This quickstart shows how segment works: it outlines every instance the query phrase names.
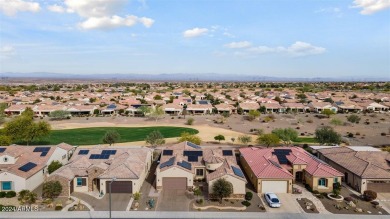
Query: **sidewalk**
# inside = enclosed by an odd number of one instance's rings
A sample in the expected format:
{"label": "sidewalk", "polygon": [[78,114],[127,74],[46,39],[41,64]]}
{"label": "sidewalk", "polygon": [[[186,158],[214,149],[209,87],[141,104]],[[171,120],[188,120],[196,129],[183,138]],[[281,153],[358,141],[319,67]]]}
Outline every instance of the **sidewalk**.
{"label": "sidewalk", "polygon": [[302,194],[300,194],[299,193],[298,198],[306,198],[313,202],[320,214],[331,214],[330,212],[326,210],[326,209],[320,200],[316,197],[304,187],[298,184],[294,184],[294,187],[300,189],[302,192]]}

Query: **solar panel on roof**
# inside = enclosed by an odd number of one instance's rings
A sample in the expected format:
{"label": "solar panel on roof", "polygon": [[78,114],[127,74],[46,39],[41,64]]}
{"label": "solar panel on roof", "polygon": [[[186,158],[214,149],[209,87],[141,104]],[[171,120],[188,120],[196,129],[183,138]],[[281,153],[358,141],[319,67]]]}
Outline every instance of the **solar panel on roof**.
{"label": "solar panel on roof", "polygon": [[163,153],[163,155],[170,156],[174,155],[173,154],[173,150],[164,150]]}
{"label": "solar panel on roof", "polygon": [[163,163],[160,164],[160,168],[163,168],[168,166],[172,166],[174,163],[175,157],[173,157],[171,158],[167,161]]}
{"label": "solar panel on roof", "polygon": [[203,156],[203,152],[201,151],[184,151],[183,154],[185,156]]}
{"label": "solar panel on roof", "polygon": [[189,170],[191,170],[192,165],[189,163],[185,161],[180,162],[176,163],[180,166]]}
{"label": "solar panel on roof", "polygon": [[7,148],[0,148],[0,153],[3,153],[6,149]]}
{"label": "solar panel on roof", "polygon": [[103,154],[105,155],[100,155],[101,158],[99,159],[107,159],[111,156],[108,154]]}
{"label": "solar panel on roof", "polygon": [[274,149],[274,152],[273,153],[277,158],[280,164],[288,164],[288,160],[286,156],[290,154],[291,153],[291,149]]}
{"label": "solar panel on roof", "polygon": [[32,151],[35,152],[46,152],[50,150],[50,147],[37,147]]}
{"label": "solar panel on roof", "polygon": [[42,152],[40,156],[41,157],[42,157],[46,156],[48,152]]}
{"label": "solar panel on roof", "polygon": [[242,171],[240,171],[242,170],[236,167],[232,166],[231,166],[234,173],[236,175],[240,177],[245,178],[245,177]]}
{"label": "solar panel on roof", "polygon": [[233,154],[232,150],[224,150],[222,151],[223,155],[224,156],[233,156]]}
{"label": "solar panel on roof", "polygon": [[91,154],[89,158],[90,159],[100,159],[100,155],[98,154]]}
{"label": "solar panel on roof", "polygon": [[33,168],[37,166],[37,164],[30,162],[27,163],[19,168],[19,170],[26,172],[27,172]]}
{"label": "solar panel on roof", "polygon": [[110,154],[113,155],[115,155],[117,151],[118,150],[110,150]]}
{"label": "solar panel on roof", "polygon": [[89,150],[80,150],[78,154],[81,155],[85,155],[89,153]]}
{"label": "solar panel on roof", "polygon": [[188,161],[191,162],[198,162],[198,156],[188,156]]}
{"label": "solar panel on roof", "polygon": [[201,147],[191,142],[187,142],[187,145],[196,149],[201,149]]}

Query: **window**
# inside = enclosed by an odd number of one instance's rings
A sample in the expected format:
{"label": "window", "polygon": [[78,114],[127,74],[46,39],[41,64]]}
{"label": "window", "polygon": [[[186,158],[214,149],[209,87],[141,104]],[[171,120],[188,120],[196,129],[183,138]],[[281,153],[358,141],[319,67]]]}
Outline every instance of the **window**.
{"label": "window", "polygon": [[338,178],[336,178],[338,177],[334,178],[334,183],[338,183]]}
{"label": "window", "polygon": [[202,169],[196,169],[196,175],[199,176],[204,176],[204,170]]}
{"label": "window", "polygon": [[83,186],[83,178],[77,178],[77,186]]}
{"label": "window", "polygon": [[318,186],[322,186],[326,187],[326,179],[324,178],[320,178],[318,181]]}
{"label": "window", "polygon": [[8,161],[8,158],[6,157],[4,157],[3,161],[6,162]]}
{"label": "window", "polygon": [[2,190],[11,190],[11,185],[12,185],[10,181],[6,182],[2,182]]}

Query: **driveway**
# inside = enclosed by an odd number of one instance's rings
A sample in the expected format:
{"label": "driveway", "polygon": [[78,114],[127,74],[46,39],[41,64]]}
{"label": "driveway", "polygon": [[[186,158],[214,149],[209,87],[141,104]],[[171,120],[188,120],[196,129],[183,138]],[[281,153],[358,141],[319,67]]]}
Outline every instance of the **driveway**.
{"label": "driveway", "polygon": [[186,190],[163,190],[161,193],[157,203],[156,211],[189,211],[189,207],[191,199],[187,197],[186,192]]}
{"label": "driveway", "polygon": [[280,193],[281,194],[276,194],[282,204],[280,208],[272,208],[270,207],[265,199],[263,194],[261,194],[261,199],[265,205],[266,211],[272,213],[304,213],[303,209],[301,208],[296,200],[297,197],[296,196],[292,194]]}
{"label": "driveway", "polygon": [[[72,193],[72,196],[76,197],[86,202],[91,205],[94,209],[96,211],[105,211],[109,210],[109,194],[107,194],[101,199],[97,199],[94,197],[84,193],[73,192],[75,193]],[[112,199],[112,210],[115,211],[125,211],[128,205],[131,198],[131,194],[123,194],[113,193],[111,197]]]}
{"label": "driveway", "polygon": [[389,214],[390,212],[390,193],[377,193],[377,199],[380,203],[381,206],[382,204],[383,209],[387,211]]}

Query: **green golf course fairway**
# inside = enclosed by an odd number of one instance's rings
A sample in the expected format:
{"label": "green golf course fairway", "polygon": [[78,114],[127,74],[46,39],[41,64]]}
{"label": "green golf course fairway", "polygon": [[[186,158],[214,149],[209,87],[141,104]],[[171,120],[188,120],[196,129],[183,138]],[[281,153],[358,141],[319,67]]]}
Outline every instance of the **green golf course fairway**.
{"label": "green golf course fairway", "polygon": [[165,126],[158,126],[154,127],[105,127],[83,128],[74,129],[56,130],[52,130],[49,136],[33,142],[29,145],[55,145],[63,142],[67,143],[71,145],[88,145],[103,144],[102,139],[106,131],[113,130],[117,131],[120,135],[120,140],[116,143],[127,142],[141,141],[145,140],[146,136],[153,131],[157,130],[166,138],[179,137],[182,132],[188,132],[192,134],[197,134],[198,130],[190,128],[177,127]]}

